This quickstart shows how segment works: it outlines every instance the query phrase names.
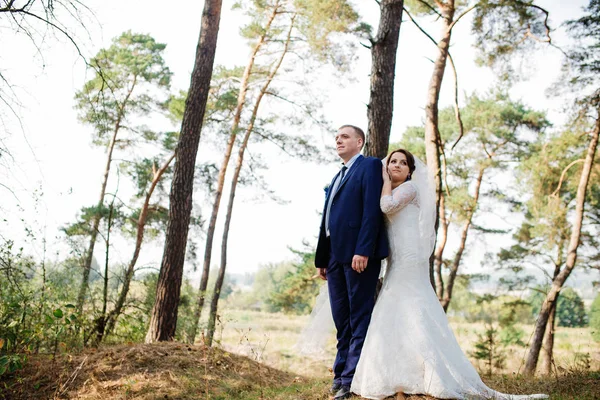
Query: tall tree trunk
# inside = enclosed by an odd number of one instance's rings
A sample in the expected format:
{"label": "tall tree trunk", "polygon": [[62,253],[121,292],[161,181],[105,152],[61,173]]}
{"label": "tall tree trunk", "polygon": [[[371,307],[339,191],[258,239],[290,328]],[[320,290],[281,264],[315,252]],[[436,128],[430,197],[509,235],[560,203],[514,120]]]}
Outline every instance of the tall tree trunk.
{"label": "tall tree trunk", "polygon": [[477,208],[483,177],[486,169],[485,167],[480,167],[476,182],[472,207],[468,212],[467,218],[463,226],[459,246],[454,258],[447,281],[445,295],[441,303],[444,310],[446,313],[452,298],[453,288],[463,254],[466,247],[466,243],[468,236],[468,232],[470,228],[474,214]]}
{"label": "tall tree trunk", "polygon": [[116,196],[113,196],[113,201],[111,202],[109,214],[107,222],[106,249],[105,252],[105,263],[103,283],[103,298],[101,315],[96,318],[95,328],[96,335],[93,344],[98,345],[102,339],[106,325],[106,317],[108,302],[108,283],[109,279],[108,275],[109,271],[110,238],[114,208],[114,203]]}
{"label": "tall tree trunk", "polygon": [[148,332],[146,336],[146,342],[172,340],[175,334],[179,299],[192,204],[194,170],[201,132],[210,86],[219,28],[222,4],[222,0],[205,0],[200,34],[191,81],[183,117],[181,132],[176,151],[176,159],[170,197],[170,208],[163,257],[157,285],[155,304],[153,308]]}
{"label": "tall tree trunk", "polygon": [[[541,363],[541,373],[547,375],[551,374],[553,362],[553,346],[554,344],[555,320],[557,308],[558,296],[551,309],[543,341],[543,347],[541,353],[542,358]],[[564,262],[563,257],[563,249],[566,243],[566,240],[561,240],[557,247],[557,258],[555,262],[555,267],[553,275],[553,281],[558,275]]]}
{"label": "tall tree trunk", "polygon": [[[551,307],[549,318],[545,332],[541,354],[541,359],[540,372],[545,375],[550,375],[552,371],[553,359],[553,347],[554,343],[555,323],[556,312],[557,306],[557,301]],[[557,298],[558,301],[558,295]]]}
{"label": "tall tree trunk", "polygon": [[367,108],[368,122],[368,138],[365,150],[365,155],[383,158],[387,155],[392,121],[396,56],[403,10],[403,0],[380,0],[380,17],[377,35],[371,42],[371,48],[372,62],[370,88],[370,100]]}
{"label": "tall tree trunk", "polygon": [[441,301],[444,296],[444,283],[442,274],[443,260],[443,255],[447,241],[449,222],[446,217],[445,200],[445,195],[442,193],[440,197],[439,211],[440,221],[440,227],[437,238],[437,243],[434,254],[434,258],[436,293],[439,300]]}
{"label": "tall tree trunk", "polygon": [[211,347],[214,335],[219,298],[224,280],[227,263],[227,249],[229,229],[231,221],[235,194],[242,166],[243,166],[243,160],[250,136],[252,134],[260,105],[262,100],[279,69],[287,53],[289,44],[291,40],[291,36],[294,26],[295,14],[291,19],[286,41],[280,57],[270,72],[266,81],[261,88],[254,105],[251,117],[238,153],[238,157],[232,181],[223,234],[221,249],[221,262],[211,303],[207,333],[206,344]]}
{"label": "tall tree trunk", "polygon": [[[434,67],[429,85],[426,104],[425,137],[425,141],[427,164],[430,171],[431,175],[435,177],[436,197],[436,205],[438,212],[435,223],[435,230],[437,234],[439,223],[439,207],[441,198],[442,188],[441,149],[442,144],[439,132],[438,121],[439,109],[438,105],[440,92],[447,61],[451,37],[451,30],[455,9],[454,4],[454,0],[450,0],[446,3],[439,3],[440,10],[442,15],[442,38],[437,44],[439,53],[434,63]],[[436,288],[435,282],[433,256],[430,259],[430,280],[433,288]]]}
{"label": "tall tree trunk", "polygon": [[[99,209],[103,206],[106,189],[109,176],[114,148],[117,140],[117,136],[120,130],[122,120],[125,114],[125,109],[132,94],[137,84],[137,76],[134,76],[132,84],[128,91],[126,96],[117,113],[117,118],[111,139],[109,143],[107,158],[99,200],[96,207]],[[77,312],[81,315],[83,310],[83,306],[89,282],[89,278],[95,244],[97,237],[99,225],[101,220],[100,216],[97,212],[93,218],[89,245],[83,267],[83,275],[77,299]]]}
{"label": "tall tree trunk", "polygon": [[174,152],[158,171],[154,172],[154,176],[145,198],[137,223],[137,227],[136,242],[132,258],[125,273],[123,285],[114,308],[107,316],[106,328],[104,332],[96,332],[100,336],[98,341],[102,341],[103,337],[109,335],[114,329],[116,322],[122,311],[126,300],[132,279],[135,271],[135,267],[140,253],[143,241],[145,225],[149,210],[151,197],[160,179],[175,157]]}
{"label": "tall tree trunk", "polygon": [[553,281],[552,285],[542,305],[539,315],[537,319],[533,336],[526,362],[524,371],[526,375],[531,375],[535,374],[540,351],[547,324],[550,317],[551,310],[557,300],[559,292],[570,275],[576,263],[578,246],[580,241],[586,196],[587,189],[598,143],[598,139],[600,130],[600,118],[598,118],[591,136],[577,191],[576,200],[576,206],[570,241],[567,248],[567,253],[565,267]]}
{"label": "tall tree trunk", "polygon": [[[46,305],[46,295],[45,297],[47,282],[47,277],[45,261],[46,261],[46,224],[44,227],[44,237],[42,241],[43,247],[43,256],[41,264],[42,276],[42,285],[40,289],[40,296],[38,304],[39,304],[37,316],[37,320],[41,321],[44,313],[44,309]],[[34,347],[34,354],[38,354],[40,345],[40,340],[36,340]]]}
{"label": "tall tree trunk", "polygon": [[194,316],[194,322],[189,333],[189,340],[193,343],[197,334],[197,330],[205,299],[209,276],[212,254],[212,250],[217,219],[228,166],[239,128],[242,112],[245,105],[250,79],[258,52],[265,42],[267,36],[270,32],[270,28],[274,19],[278,14],[279,6],[279,2],[277,2],[261,36],[253,49],[243,74],[230,134],[217,180],[217,187],[215,193],[211,215],[207,232],[204,257],[203,268]]}
{"label": "tall tree trunk", "polygon": [[[77,312],[81,315],[83,310],[83,306],[89,282],[89,278],[95,245],[97,238],[98,231],[101,218],[99,213],[97,211],[93,217],[90,237],[90,241],[84,262],[83,269],[83,275],[77,299]],[[105,194],[111,166],[113,153],[116,142],[116,140],[120,127],[118,123],[114,130],[108,149],[107,160],[104,173],[99,200],[96,207],[99,209],[103,206]]]}

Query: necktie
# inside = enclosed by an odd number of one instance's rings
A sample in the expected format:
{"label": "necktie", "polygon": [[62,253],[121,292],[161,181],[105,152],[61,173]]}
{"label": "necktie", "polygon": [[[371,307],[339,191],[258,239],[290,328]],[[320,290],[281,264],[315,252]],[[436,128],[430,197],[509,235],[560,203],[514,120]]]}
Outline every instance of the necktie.
{"label": "necktie", "polygon": [[345,173],[348,168],[345,166],[343,166],[341,170],[340,185],[342,181],[343,181]]}
{"label": "necktie", "polygon": [[333,201],[333,197],[334,197],[344,178],[345,173],[348,168],[345,166],[343,166],[339,175],[338,179],[335,180],[331,189],[331,193],[329,197],[329,200],[327,204],[326,215],[326,219],[325,224],[327,237],[330,235],[329,226],[329,217],[331,208]]}

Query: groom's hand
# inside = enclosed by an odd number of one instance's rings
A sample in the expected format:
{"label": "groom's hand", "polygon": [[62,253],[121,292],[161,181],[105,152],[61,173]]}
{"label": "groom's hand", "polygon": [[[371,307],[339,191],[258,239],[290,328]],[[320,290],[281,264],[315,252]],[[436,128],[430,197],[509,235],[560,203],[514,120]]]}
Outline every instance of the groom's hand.
{"label": "groom's hand", "polygon": [[352,262],[352,267],[356,272],[361,273],[366,269],[368,261],[368,256],[354,255]]}
{"label": "groom's hand", "polygon": [[319,277],[324,280],[327,280],[326,273],[326,268],[318,268],[319,272]]}

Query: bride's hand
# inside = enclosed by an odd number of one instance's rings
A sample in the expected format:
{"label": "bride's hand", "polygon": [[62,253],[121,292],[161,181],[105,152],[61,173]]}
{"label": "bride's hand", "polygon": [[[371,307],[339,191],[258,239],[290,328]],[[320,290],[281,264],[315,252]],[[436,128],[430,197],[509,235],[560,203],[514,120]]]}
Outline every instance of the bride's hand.
{"label": "bride's hand", "polygon": [[391,178],[387,169],[387,167],[384,163],[382,166],[382,175],[384,184],[387,183],[391,182]]}

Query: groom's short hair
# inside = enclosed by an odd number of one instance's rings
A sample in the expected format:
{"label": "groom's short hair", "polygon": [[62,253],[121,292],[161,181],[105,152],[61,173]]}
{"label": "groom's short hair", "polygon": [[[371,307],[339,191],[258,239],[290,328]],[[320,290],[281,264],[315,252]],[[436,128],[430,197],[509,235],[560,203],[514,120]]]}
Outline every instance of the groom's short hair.
{"label": "groom's short hair", "polygon": [[353,129],[358,136],[362,139],[363,143],[363,148],[366,142],[366,139],[364,131],[360,128],[356,126],[348,124],[345,125],[343,125],[338,128],[338,131],[343,129],[345,128],[349,128]]}

